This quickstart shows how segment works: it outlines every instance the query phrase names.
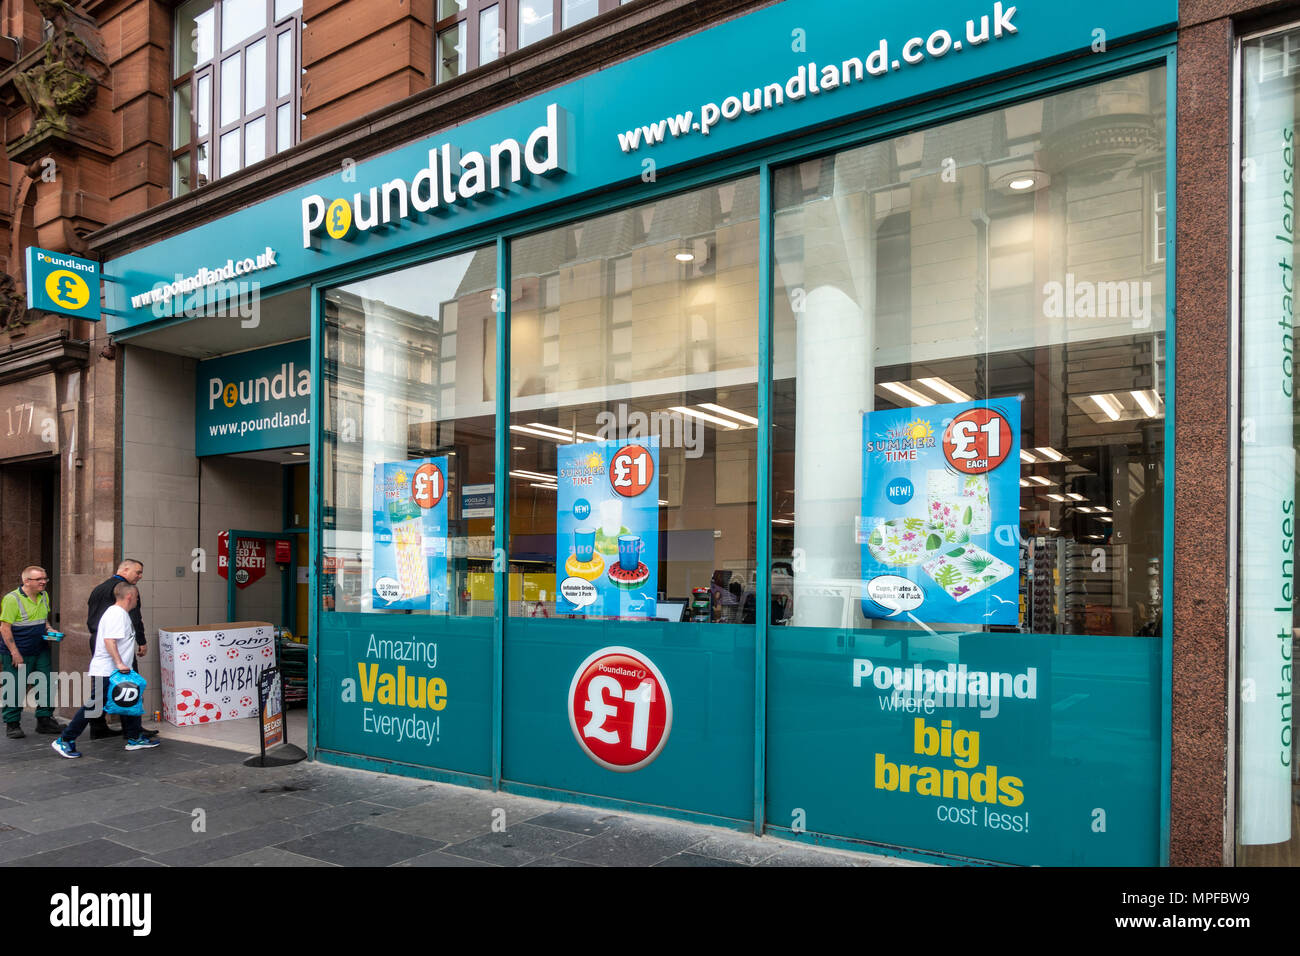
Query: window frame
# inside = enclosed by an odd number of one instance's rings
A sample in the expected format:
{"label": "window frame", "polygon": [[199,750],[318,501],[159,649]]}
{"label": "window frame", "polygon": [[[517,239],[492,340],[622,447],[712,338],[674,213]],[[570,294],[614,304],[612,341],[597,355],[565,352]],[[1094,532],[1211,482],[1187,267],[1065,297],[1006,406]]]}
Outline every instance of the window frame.
{"label": "window frame", "polygon": [[[221,40],[224,0],[213,0],[213,53],[210,59],[196,64],[186,73],[173,77],[170,85],[171,187],[173,197],[187,194],[221,179],[221,137],[238,130],[239,163],[228,176],[256,163],[245,162],[247,126],[261,117],[264,125],[262,162],[299,142],[301,125],[301,81],[302,10],[300,6],[277,20],[275,16],[276,0],[265,0],[266,24],[263,29],[244,38],[229,49],[222,49]],[[246,65],[247,50],[259,42],[265,42],[265,93],[263,105],[249,113],[245,111],[247,94]],[[222,125],[220,112],[224,71],[219,65],[235,56],[239,56],[239,113],[232,122]],[[176,92],[188,85],[190,92],[190,130],[188,143],[177,147]],[[278,92],[280,37],[290,34],[289,53],[291,59],[289,92],[283,95]],[[208,111],[208,130],[200,138],[197,120],[200,108],[198,90],[202,80],[207,80],[210,90],[205,98]],[[278,112],[287,105],[291,118],[288,143],[279,144]],[[181,191],[175,164],[187,155],[190,161],[190,183]],[[206,172],[199,172],[199,150],[206,148]],[[181,42],[173,23],[173,43]]]}
{"label": "window frame", "polygon": [[[567,29],[563,25],[564,0],[537,0],[541,3],[550,2],[552,11],[552,30],[548,36],[521,47],[519,43],[519,0],[464,0],[464,7],[449,16],[438,19],[438,0],[434,0],[432,39],[433,54],[431,68],[430,84],[435,86],[472,72],[485,64],[479,62],[480,38],[480,13],[498,5],[498,30],[504,32],[506,44],[498,53],[493,63],[520,50],[556,36]],[[465,71],[440,80],[439,37],[447,31],[455,28],[459,23],[465,23]],[[594,16],[579,23],[587,23],[625,5],[630,0],[597,0],[597,12]]]}

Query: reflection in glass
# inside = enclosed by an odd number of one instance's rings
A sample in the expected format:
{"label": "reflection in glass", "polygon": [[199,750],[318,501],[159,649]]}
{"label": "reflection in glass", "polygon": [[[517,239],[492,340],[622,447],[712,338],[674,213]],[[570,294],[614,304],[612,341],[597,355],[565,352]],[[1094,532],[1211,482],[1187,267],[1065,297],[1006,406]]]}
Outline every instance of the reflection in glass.
{"label": "reflection in glass", "polygon": [[188,145],[190,141],[193,118],[191,111],[191,86],[188,82],[174,89],[173,112],[173,147],[178,148]]}
{"label": "reflection in glass", "polygon": [[213,0],[189,0],[177,7],[175,14],[174,61],[173,77],[183,76],[198,65],[210,61],[214,53],[213,31],[214,25]]}
{"label": "reflection in glass", "polygon": [[591,506],[593,545],[602,563],[601,573],[635,593],[636,579],[624,582],[613,566],[635,564],[620,552],[620,534],[654,539],[655,568],[642,571],[658,585],[624,608],[626,617],[752,623],[755,617],[754,572],[757,423],[758,195],[756,179],[748,178],[683,194],[516,240],[512,243],[511,336],[510,610],[515,616],[554,616],[565,613],[556,599],[558,563],[568,576],[587,550],[586,539],[558,542],[557,466],[565,446],[603,455],[638,440],[659,439],[657,516],[651,528],[631,528],[626,507],[619,516]]}
{"label": "reflection in glass", "polygon": [[265,28],[267,7],[265,0],[223,0],[221,7],[222,19],[222,51],[227,50]]}
{"label": "reflection in glass", "polygon": [[190,177],[191,173],[191,155],[188,151],[173,159],[173,187],[172,192],[173,196],[179,196],[188,193],[193,187]]}
{"label": "reflection in glass", "polygon": [[551,0],[518,0],[518,46],[522,47],[547,37],[552,33],[553,9]]}
{"label": "reflection in glass", "polygon": [[[492,508],[464,497],[466,486],[493,485],[495,462],[495,415],[489,368],[494,364],[496,316],[492,306],[496,277],[495,247],[489,247],[327,290],[325,304],[325,435],[322,498],[325,503],[322,543],[326,560],[348,570],[325,580],[324,610],[492,616]],[[398,466],[427,459],[445,459],[446,540],[395,531],[391,518],[405,527],[420,516],[394,497],[393,508],[376,518],[376,473],[388,475],[392,482],[409,481],[416,469]],[[395,556],[401,571],[391,575],[397,586],[376,579],[376,548],[388,549],[377,557],[387,568]],[[401,540],[375,540],[376,519],[383,535],[396,534]],[[399,606],[424,603],[421,611]]]}
{"label": "reflection in glass", "polygon": [[225,126],[235,121],[240,117],[241,91],[241,74],[240,65],[241,55],[237,53],[221,61],[221,88],[220,125]]}
{"label": "reflection in glass", "polygon": [[496,4],[481,11],[479,22],[479,66],[493,61],[503,53],[505,45],[499,22],[500,5]]}
{"label": "reflection in glass", "polygon": [[266,121],[265,117],[259,117],[245,125],[245,152],[244,165],[251,165],[264,159],[266,154],[265,145],[265,131]]}
{"label": "reflection in glass", "polygon": [[598,0],[563,0],[563,13],[562,22],[564,30],[568,28],[596,16],[598,12]]}
{"label": "reflection in glass", "polygon": [[261,39],[247,47],[245,54],[245,95],[244,114],[252,113],[264,108],[266,101],[267,68],[266,61],[266,39]]}
{"label": "reflection in glass", "polygon": [[293,59],[291,46],[292,42],[292,31],[284,31],[277,36],[277,69],[276,92],[277,98],[289,95],[292,91]]}
{"label": "reflection in glass", "polygon": [[236,128],[220,137],[220,175],[225,176],[237,171],[241,166],[240,143],[240,129]]}
{"label": "reflection in glass", "polygon": [[292,120],[292,104],[285,104],[277,108],[276,115],[277,128],[276,151],[283,151],[293,145],[291,124]]}
{"label": "reflection in glass", "polygon": [[437,46],[438,64],[438,83],[460,75],[466,71],[466,24],[462,20],[454,27],[439,34]]}
{"label": "reflection in glass", "polygon": [[[773,448],[773,593],[789,602],[782,623],[841,628],[910,627],[916,624],[865,620],[860,608],[863,540],[878,529],[854,526],[862,509],[862,412],[915,407],[919,421],[933,404],[1021,396],[1020,513],[991,519],[1018,550],[1022,632],[1158,636],[1161,632],[1164,474],[1165,265],[1148,257],[1150,190],[1164,183],[1164,72],[1157,69],[784,168],[776,175]],[[929,621],[938,630],[970,628]]]}
{"label": "reflection in glass", "polygon": [[199,138],[207,136],[210,129],[211,103],[211,85],[212,81],[211,74],[209,73],[198,78],[197,84],[198,96],[196,115],[195,119],[197,128],[197,134]]}

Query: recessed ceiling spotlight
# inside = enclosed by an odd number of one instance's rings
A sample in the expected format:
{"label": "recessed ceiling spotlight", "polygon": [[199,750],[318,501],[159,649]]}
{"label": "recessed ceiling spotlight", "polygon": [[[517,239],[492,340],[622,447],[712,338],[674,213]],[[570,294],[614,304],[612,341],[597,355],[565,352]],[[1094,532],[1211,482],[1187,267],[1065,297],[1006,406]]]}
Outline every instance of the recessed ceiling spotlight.
{"label": "recessed ceiling spotlight", "polygon": [[1035,184],[1035,180],[1031,177],[1023,177],[1025,178],[1013,179],[1008,183],[1008,187],[1013,190],[1020,191],[1031,189]]}

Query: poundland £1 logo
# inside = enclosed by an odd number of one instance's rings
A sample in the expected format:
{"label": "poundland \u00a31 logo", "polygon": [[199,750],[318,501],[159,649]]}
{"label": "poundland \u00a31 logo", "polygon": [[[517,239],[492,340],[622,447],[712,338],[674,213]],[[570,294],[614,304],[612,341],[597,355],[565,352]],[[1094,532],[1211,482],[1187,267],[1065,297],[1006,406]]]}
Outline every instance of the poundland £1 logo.
{"label": "poundland \u00a31 logo", "polygon": [[508,136],[483,151],[474,150],[464,153],[447,142],[429,149],[427,165],[408,180],[400,177],[353,194],[352,199],[309,195],[301,200],[303,249],[317,248],[323,234],[334,240],[352,239],[356,233],[380,228],[393,222],[417,218],[422,214],[445,212],[494,191],[505,191],[516,185],[525,184],[531,176],[546,176],[566,172],[569,146],[569,115],[555,103],[546,106],[546,122],[532,130],[523,143]]}
{"label": "poundland \u00a31 logo", "polygon": [[276,374],[228,382],[217,376],[210,377],[208,391],[209,411],[214,410],[218,400],[227,408],[233,408],[237,405],[249,405],[267,401],[311,396],[311,378],[310,369],[296,367],[296,362],[281,363]]}
{"label": "poundland \u00a31 logo", "polygon": [[61,269],[52,272],[47,276],[44,284],[47,295],[55,302],[69,309],[81,309],[88,303],[90,296],[89,286],[81,276],[65,269]]}

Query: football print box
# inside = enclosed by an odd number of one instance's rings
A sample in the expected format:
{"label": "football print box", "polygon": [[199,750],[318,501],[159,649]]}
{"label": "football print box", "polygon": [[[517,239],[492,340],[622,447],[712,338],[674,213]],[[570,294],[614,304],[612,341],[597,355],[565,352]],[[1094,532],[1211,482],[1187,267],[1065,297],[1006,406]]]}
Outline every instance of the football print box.
{"label": "football print box", "polygon": [[275,663],[275,628],[270,623],[254,621],[159,629],[159,639],[163,717],[178,727],[251,716],[257,713],[257,680],[262,670]]}

